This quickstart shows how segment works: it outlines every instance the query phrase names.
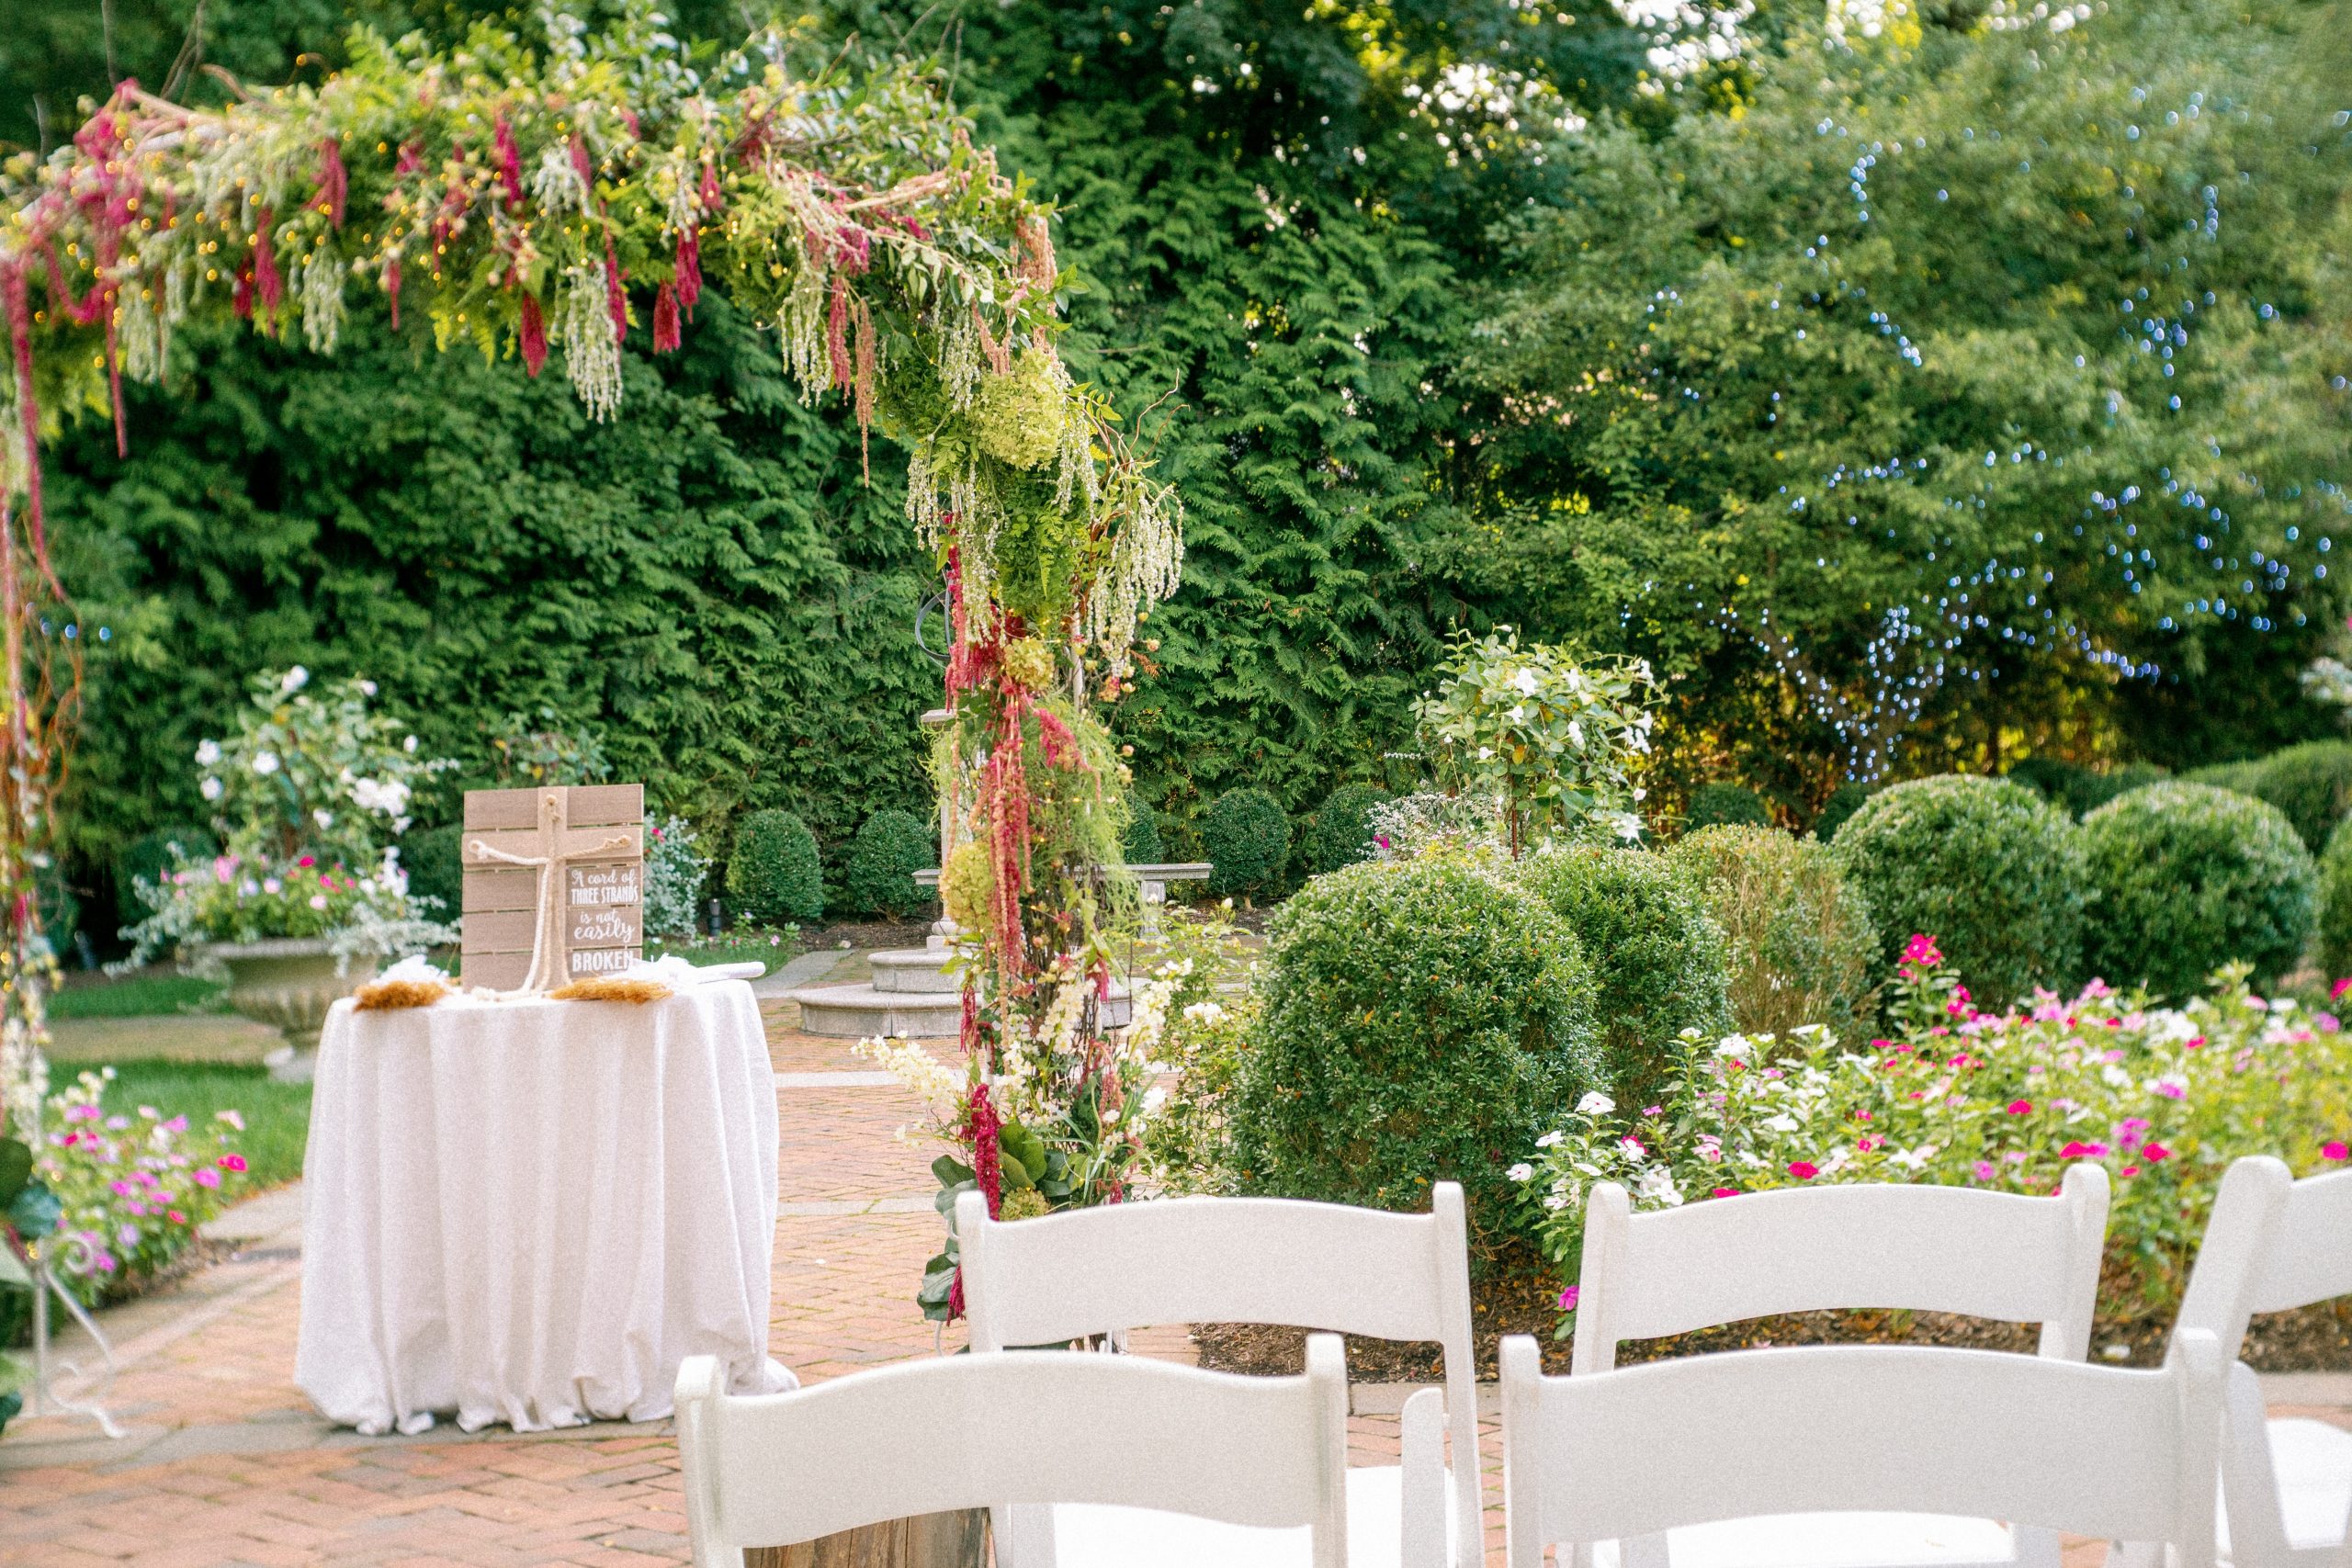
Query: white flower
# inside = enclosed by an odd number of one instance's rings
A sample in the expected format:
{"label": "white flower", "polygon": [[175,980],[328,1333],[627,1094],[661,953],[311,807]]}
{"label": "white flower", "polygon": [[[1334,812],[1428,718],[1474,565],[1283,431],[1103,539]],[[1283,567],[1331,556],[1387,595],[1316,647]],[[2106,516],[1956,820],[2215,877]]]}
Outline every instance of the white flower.
{"label": "white flower", "polygon": [[1491,760],[1495,754],[1492,748],[1483,746],[1478,749],[1477,755],[1478,760],[1483,761]]}
{"label": "white flower", "polygon": [[353,802],[362,808],[389,815],[397,815],[404,809],[411,796],[410,787],[399,780],[359,778],[351,783],[350,790]]}
{"label": "white flower", "polygon": [[2104,1082],[2111,1088],[2123,1089],[2131,1087],[2132,1083],[2132,1076],[2121,1067],[2114,1064],[2108,1064],[2101,1068],[2101,1076]]}
{"label": "white flower", "polygon": [[278,878],[273,877],[264,879],[261,885],[261,891],[266,894],[275,896],[282,890],[282,885]]}
{"label": "white flower", "polygon": [[206,801],[217,801],[221,797],[224,786],[219,777],[206,776],[200,783],[200,793]]}
{"label": "white flower", "polygon": [[281,694],[290,694],[302,689],[308,683],[310,673],[304,666],[297,665],[288,671],[280,681]]}
{"label": "white flower", "polygon": [[1543,1206],[1547,1210],[1556,1212],[1566,1208],[1568,1203],[1567,1197],[1555,1193],[1546,1195],[1542,1201]]}
{"label": "white flower", "polygon": [[1168,1092],[1165,1087],[1156,1085],[1148,1090],[1143,1100],[1143,1108],[1147,1116],[1156,1113],[1164,1104],[1168,1097]]}
{"label": "white flower", "polygon": [[200,766],[209,768],[217,764],[222,756],[221,749],[216,739],[207,739],[199,743],[194,757]]}
{"label": "white flower", "polygon": [[1899,1152],[1890,1156],[1891,1162],[1916,1171],[1923,1168],[1935,1153],[1937,1145],[1931,1143],[1921,1145],[1915,1148]]}
{"label": "white flower", "polygon": [[1644,826],[1639,817],[1631,813],[1618,813],[1613,819],[1613,829],[1621,839],[1628,842],[1637,840],[1641,836]]}
{"label": "white flower", "polygon": [[1536,1147],[1546,1149],[1558,1146],[1564,1140],[1564,1133],[1555,1130],[1545,1134],[1536,1139]]}
{"label": "white flower", "polygon": [[1521,1162],[1509,1167],[1506,1172],[1507,1179],[1514,1182],[1525,1182],[1532,1179],[1534,1173],[1534,1168],[1530,1163]]}
{"label": "white flower", "polygon": [[378,694],[378,688],[377,683],[369,680],[363,679],[357,683],[362,694],[371,698]]}
{"label": "white flower", "polygon": [[1207,1000],[1189,1005],[1182,1010],[1182,1016],[1189,1021],[1204,1024],[1214,1024],[1223,1017],[1226,1010],[1222,1005],[1213,1000]]}
{"label": "white flower", "polygon": [[1576,1109],[1578,1113],[1589,1116],[1604,1115],[1613,1111],[1616,1103],[1608,1096],[1599,1091],[1589,1091],[1577,1102]]}
{"label": "white flower", "polygon": [[1579,722],[1571,720],[1567,728],[1567,732],[1571,744],[1580,749],[1585,745],[1584,734]]}
{"label": "white flower", "polygon": [[1796,1133],[1799,1129],[1798,1122],[1785,1112],[1764,1121],[1761,1124],[1767,1129],[1786,1134]]}
{"label": "white flower", "polygon": [[318,893],[311,896],[308,901],[311,908],[316,910],[324,911],[329,902],[323,893]]}
{"label": "white flower", "polygon": [[418,749],[418,739],[415,735],[412,734],[406,737],[402,743],[402,749],[404,752],[413,755]]}
{"label": "white flower", "polygon": [[1508,683],[1515,688],[1524,695],[1532,696],[1536,694],[1539,683],[1538,678],[1532,670],[1521,668],[1508,678]]}
{"label": "white flower", "polygon": [[333,813],[322,807],[316,807],[311,813],[313,820],[322,832],[332,829],[334,819]]}
{"label": "white flower", "polygon": [[266,776],[276,773],[280,765],[280,761],[275,752],[265,750],[255,754],[252,761],[252,768],[256,773]]}
{"label": "white flower", "polygon": [[1508,716],[1513,723],[1524,720],[1526,711],[1523,705],[1515,705],[1508,711]]}
{"label": "white flower", "polygon": [[1634,1197],[1648,1204],[1669,1207],[1679,1206],[1684,1201],[1670,1170],[1664,1164],[1649,1166],[1642,1172],[1634,1184]]}

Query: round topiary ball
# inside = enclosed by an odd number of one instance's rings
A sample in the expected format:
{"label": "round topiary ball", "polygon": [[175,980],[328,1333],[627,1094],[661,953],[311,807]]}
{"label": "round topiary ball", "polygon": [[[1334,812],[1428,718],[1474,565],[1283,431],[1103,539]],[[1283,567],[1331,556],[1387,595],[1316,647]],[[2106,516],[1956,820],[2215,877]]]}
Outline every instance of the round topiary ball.
{"label": "round topiary ball", "polygon": [[1257,787],[1240,787],[1218,796],[1200,823],[1203,845],[1211,866],[1210,889],[1214,895],[1247,897],[1276,887],[1288,859],[1292,829],[1287,816],[1272,794]]}
{"label": "round topiary ball", "polygon": [[2335,829],[2317,864],[2317,958],[2326,977],[2332,982],[2352,976],[2352,818]]}
{"label": "round topiary ball", "polygon": [[738,916],[757,924],[817,920],[823,917],[821,868],[818,846],[812,832],[797,816],[778,808],[752,812],[740,823],[725,880]]}
{"label": "round topiary ball", "polygon": [[1694,831],[1712,826],[1740,825],[1763,827],[1772,825],[1770,810],[1762,796],[1745,786],[1726,781],[1702,784],[1691,792],[1685,820],[1685,831]]}
{"label": "round topiary ball", "polygon": [[1323,874],[1369,858],[1374,853],[1370,811],[1393,798],[1388,793],[1366,784],[1345,784],[1331,792],[1318,810],[1305,847],[1309,870],[1316,874]]}
{"label": "round topiary ball", "polygon": [[2250,793],[2277,807],[2288,818],[2309,850],[2319,853],[2352,804],[2352,742],[2326,740],[2291,746],[2265,758],[2253,772]]}
{"label": "round topiary ball", "polygon": [[1665,857],[1724,934],[1734,1025],[1745,1032],[1781,1032],[1809,1022],[1844,1030],[1873,995],[1880,941],[1868,907],[1827,846],[1770,829],[1719,826],[1686,836]]}
{"label": "round topiary ball", "polygon": [[1230,1117],[1235,1168],[1247,1191],[1400,1210],[1426,1208],[1430,1183],[1450,1178],[1464,1185],[1476,1251],[1491,1258],[1521,1207],[1507,1171],[1583,1092],[1602,1081],[1592,1017],[1593,981],[1573,930],[1542,900],[1479,860],[1456,855],[1356,864],[1309,882],[1274,919],[1261,989],[1265,1008],[1233,1093]]}
{"label": "round topiary ball", "polygon": [[1726,938],[1686,881],[1660,856],[1642,850],[1585,845],[1537,853],[1518,864],[1517,879],[1567,921],[1596,976],[1600,1041],[1615,1096],[1636,1108],[1659,1099],[1674,1041],[1686,1027],[1716,1036],[1732,1028]]}
{"label": "round topiary ball", "polygon": [[1916,931],[1935,937],[1981,1006],[1996,1009],[2042,985],[2067,987],[2078,977],[2083,930],[2081,875],[2068,815],[2020,784],[1974,775],[1948,774],[1896,784],[1875,795],[1838,832],[1833,850],[1862,893],[1880,928],[1883,964],[1891,968],[1907,938]]}
{"label": "round topiary ball", "polygon": [[931,896],[914,879],[914,873],[930,868],[937,856],[937,826],[904,810],[888,808],[873,813],[852,839],[843,867],[842,890],[851,908],[862,912],[878,912],[894,920],[928,907]]}
{"label": "round topiary ball", "polygon": [[2199,988],[2212,971],[2232,960],[2249,962],[2257,983],[2266,983],[2296,965],[2312,927],[2319,873],[2288,817],[2269,804],[2209,785],[2174,781],[2152,785],[2121,795],[2085,818],[2078,832],[2087,889],[2086,956],[2091,972],[2116,986],[2143,983],[2162,996],[2177,998]]}

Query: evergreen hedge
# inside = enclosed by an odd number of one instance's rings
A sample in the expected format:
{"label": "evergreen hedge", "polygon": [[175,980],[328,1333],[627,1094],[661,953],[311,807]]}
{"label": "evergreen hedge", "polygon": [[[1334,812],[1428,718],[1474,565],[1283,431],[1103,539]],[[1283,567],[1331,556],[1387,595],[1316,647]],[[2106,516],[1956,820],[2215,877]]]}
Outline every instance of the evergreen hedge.
{"label": "evergreen hedge", "polygon": [[1333,790],[1318,809],[1304,847],[1308,870],[1321,875],[1372,856],[1370,811],[1392,798],[1389,793],[1368,784],[1351,782]]}

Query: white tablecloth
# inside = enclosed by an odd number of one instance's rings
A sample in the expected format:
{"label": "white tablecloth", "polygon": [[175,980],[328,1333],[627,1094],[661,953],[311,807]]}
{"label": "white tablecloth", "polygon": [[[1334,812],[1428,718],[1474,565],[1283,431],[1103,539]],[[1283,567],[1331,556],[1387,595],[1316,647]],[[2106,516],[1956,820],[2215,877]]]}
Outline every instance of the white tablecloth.
{"label": "white tablecloth", "polygon": [[322,1036],[305,1168],[304,1273],[296,1382],[326,1416],[370,1433],[419,1431],[448,1413],[468,1431],[499,1421],[526,1431],[603,1418],[657,1419],[671,1414],[675,1371],[688,1355],[717,1355],[738,1393],[790,1387],[790,1375],[766,1358],[777,1183],[776,1093],[760,1017],[749,987],[740,980],[705,984],[656,1003],[447,1000],[430,1008],[359,1013],[338,1002]]}

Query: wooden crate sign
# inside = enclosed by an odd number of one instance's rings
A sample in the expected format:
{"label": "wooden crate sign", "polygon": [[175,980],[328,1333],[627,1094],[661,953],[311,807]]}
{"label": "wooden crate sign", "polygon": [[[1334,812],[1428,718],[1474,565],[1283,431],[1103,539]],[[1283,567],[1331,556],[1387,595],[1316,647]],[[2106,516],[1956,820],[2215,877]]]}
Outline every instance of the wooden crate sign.
{"label": "wooden crate sign", "polygon": [[467,792],[460,845],[463,869],[461,982],[503,990],[554,988],[569,979],[619,972],[642,955],[643,786],[632,784]]}

